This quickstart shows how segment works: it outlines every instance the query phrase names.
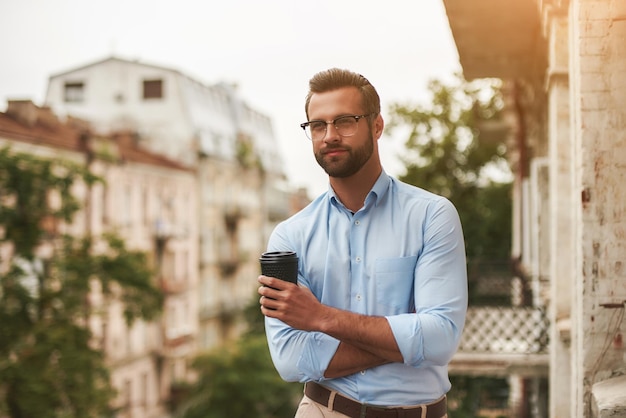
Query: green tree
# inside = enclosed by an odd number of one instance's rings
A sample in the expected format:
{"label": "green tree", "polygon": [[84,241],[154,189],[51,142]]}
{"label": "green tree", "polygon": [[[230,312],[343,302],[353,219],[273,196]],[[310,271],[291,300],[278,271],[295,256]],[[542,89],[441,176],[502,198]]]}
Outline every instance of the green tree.
{"label": "green tree", "polygon": [[[98,281],[105,297],[121,299],[125,304],[124,314],[129,323],[138,318],[150,319],[156,316],[162,305],[162,295],[152,284],[153,273],[147,267],[146,254],[127,250],[121,240],[113,235],[73,237],[59,232],[58,224],[71,222],[82,205],[72,191],[81,182],[88,187],[101,180],[90,173],[86,167],[64,161],[41,158],[3,148],[0,152],[0,286],[0,415],[15,418],[37,417],[42,418],[77,418],[106,416],[111,412],[109,406],[115,391],[110,384],[103,352],[98,349],[88,325],[88,319],[93,314],[89,299],[91,286]],[[96,242],[107,250],[95,253],[93,249]]]}
{"label": "green tree", "polygon": [[259,310],[258,299],[255,295],[244,313],[248,326],[248,331],[239,339],[205,355],[199,356],[193,364],[199,375],[199,381],[189,389],[189,394],[181,400],[178,409],[178,416],[182,418],[246,418],[250,417],[267,418],[292,418],[302,395],[303,386],[299,383],[284,382],[273,367],[264,331],[263,317]]}
{"label": "green tree", "polygon": [[[486,80],[466,82],[458,75],[453,82],[446,84],[435,79],[428,84],[432,100],[428,105],[396,104],[391,105],[390,131],[400,131],[407,136],[404,154],[400,157],[407,170],[399,179],[449,198],[456,206],[463,225],[468,258],[509,259],[511,235],[511,200],[510,195],[511,185],[506,158],[505,131],[501,122],[502,98],[497,82]],[[494,178],[493,173],[497,174],[500,178]]]}

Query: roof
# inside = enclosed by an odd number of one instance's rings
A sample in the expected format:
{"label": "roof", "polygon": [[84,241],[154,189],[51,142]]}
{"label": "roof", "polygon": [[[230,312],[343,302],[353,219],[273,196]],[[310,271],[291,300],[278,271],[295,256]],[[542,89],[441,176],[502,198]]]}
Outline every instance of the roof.
{"label": "roof", "polygon": [[164,156],[142,148],[138,144],[138,136],[132,132],[122,132],[120,133],[115,133],[109,138],[105,138],[111,140],[117,144],[119,153],[119,158],[124,161],[129,161],[137,163],[141,163],[163,167],[187,171],[193,171],[193,169]]}
{"label": "roof", "polygon": [[443,0],[451,29],[458,51],[460,60],[466,79],[493,77],[505,79],[530,78],[542,77],[546,68],[545,56],[546,42],[542,35],[542,30],[539,8],[535,0],[504,1],[500,0]]}
{"label": "roof", "polygon": [[117,146],[117,156],[120,160],[180,170],[191,171],[189,167],[172,160],[162,155],[144,149],[139,146],[136,134],[129,132],[120,132],[107,136],[94,136],[87,122],[71,118],[64,122],[60,121],[48,107],[41,108],[35,105],[29,100],[23,101],[10,101],[6,114],[0,112],[0,138],[37,145],[78,152],[85,152],[89,146],[93,151],[94,141],[109,141]]}
{"label": "roof", "polygon": [[[7,113],[0,113],[0,137],[23,142],[68,150],[80,151],[82,149],[81,140],[81,130],[68,124],[63,124],[53,115],[51,111],[39,108],[40,112],[37,118],[32,121],[28,121]],[[47,117],[40,117],[47,113]]]}
{"label": "roof", "polygon": [[[177,117],[171,124],[162,122],[157,130],[154,126],[141,126],[146,122],[139,122],[145,118],[136,116],[151,110],[141,106],[124,109],[124,117],[137,117],[135,121],[139,127],[152,132],[149,140],[155,143],[172,140],[172,135],[178,135],[180,131],[176,130],[172,132],[167,131],[169,125],[187,124],[185,132],[193,132],[194,137],[174,138],[175,143],[182,145],[198,140],[199,151],[203,154],[233,161],[237,158],[237,143],[238,133],[249,136],[254,146],[252,151],[260,160],[265,170],[284,175],[284,165],[280,163],[284,157],[278,149],[275,133],[269,116],[253,108],[240,97],[235,86],[222,82],[210,85],[202,82],[170,67],[143,63],[138,60],[130,60],[111,56],[107,58],[49,76],[50,84],[56,80],[67,80],[75,75],[92,68],[112,64],[117,64],[132,68],[150,68],[170,75],[183,82],[177,83],[180,89],[183,117]],[[82,117],[92,118],[97,127],[112,125],[112,117],[119,117],[117,112],[113,116],[107,111],[94,110],[89,104],[75,104],[55,103],[59,98],[47,98],[48,102],[60,112],[87,115]],[[110,73],[102,72],[97,77],[108,77]],[[188,149],[180,152],[182,156],[194,150]],[[215,96],[219,96],[219,100],[215,100]],[[220,102],[219,106],[213,103]]]}
{"label": "roof", "polygon": [[123,63],[140,65],[145,67],[149,67],[161,70],[163,70],[175,73],[182,75],[180,71],[172,68],[160,65],[146,63],[139,60],[134,60],[126,59],[115,56],[111,56],[106,58],[77,67],[74,67],[68,70],[53,74],[49,76],[50,79],[63,76],[69,74],[89,68],[98,66],[111,61],[115,61]]}

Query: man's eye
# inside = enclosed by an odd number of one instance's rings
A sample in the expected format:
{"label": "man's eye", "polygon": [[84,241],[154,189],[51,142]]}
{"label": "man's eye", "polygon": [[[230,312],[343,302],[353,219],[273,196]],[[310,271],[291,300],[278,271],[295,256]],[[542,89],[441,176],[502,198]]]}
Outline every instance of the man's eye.
{"label": "man's eye", "polygon": [[316,121],[315,122],[311,122],[309,125],[310,130],[313,131],[321,131],[325,130],[326,126],[326,122]]}
{"label": "man's eye", "polygon": [[355,122],[354,118],[350,116],[346,116],[346,117],[337,118],[334,124],[337,128],[348,127],[352,126]]}

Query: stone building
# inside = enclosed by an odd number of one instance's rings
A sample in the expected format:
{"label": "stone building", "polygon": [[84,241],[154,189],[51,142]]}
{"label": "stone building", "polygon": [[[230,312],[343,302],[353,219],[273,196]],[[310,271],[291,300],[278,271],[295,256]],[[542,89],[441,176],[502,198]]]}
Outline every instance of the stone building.
{"label": "stone building", "polygon": [[89,188],[78,184],[75,192],[84,205],[72,224],[58,226],[65,232],[79,237],[88,233],[96,237],[115,231],[124,239],[128,248],[145,252],[159,276],[154,278],[165,294],[161,318],[153,322],[137,321],[130,327],[126,324],[120,302],[110,298],[104,299],[97,289],[91,293],[90,302],[97,313],[89,319],[97,348],[103,349],[113,385],[119,394],[113,406],[119,409],[118,417],[137,417],[154,418],[168,416],[167,403],[173,383],[193,380],[194,376],[188,365],[197,351],[198,315],[198,260],[197,189],[195,172],[179,163],[138,147],[135,134],[121,133],[108,136],[94,135],[85,123],[77,120],[62,122],[47,108],[39,108],[29,101],[10,101],[6,113],[0,113],[0,147],[10,146],[13,151],[86,165],[90,171],[104,179],[104,183]]}
{"label": "stone building", "polygon": [[97,132],[105,133],[122,129],[136,132],[139,143],[148,148],[194,168],[197,172],[198,228],[200,243],[199,263],[200,275],[199,299],[200,321],[199,347],[209,349],[230,338],[237,336],[243,325],[239,313],[255,294],[259,272],[258,259],[275,224],[289,215],[290,195],[282,169],[283,165],[270,119],[246,104],[233,86],[222,84],[207,86],[173,69],[113,57],[50,76],[45,102],[56,112],[89,120]]}
{"label": "stone building", "polygon": [[515,177],[512,257],[521,261],[521,267],[530,277],[537,303],[547,307],[550,321],[549,417],[597,417],[626,415],[626,351],[624,346],[626,290],[626,184],[624,180],[626,152],[626,3],[622,0],[523,0],[512,2],[493,0],[443,0],[466,80],[485,77],[502,79],[507,102],[508,134],[502,139],[508,141]]}

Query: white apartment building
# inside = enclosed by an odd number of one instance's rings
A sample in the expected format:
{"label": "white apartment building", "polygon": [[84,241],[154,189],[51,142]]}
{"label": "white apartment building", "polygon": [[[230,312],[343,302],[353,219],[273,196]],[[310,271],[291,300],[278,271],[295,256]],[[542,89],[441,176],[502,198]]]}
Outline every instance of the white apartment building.
{"label": "white apartment building", "polygon": [[57,113],[90,120],[97,132],[107,133],[122,129],[136,132],[139,143],[154,151],[197,169],[198,231],[200,246],[199,261],[200,281],[199,296],[200,324],[199,345],[201,349],[209,349],[230,338],[237,336],[243,325],[239,314],[244,306],[253,300],[259,272],[258,257],[264,250],[270,232],[275,224],[289,215],[289,192],[286,188],[282,160],[270,119],[247,105],[232,86],[222,84],[207,86],[174,69],[113,57],[50,76],[45,102]]}
{"label": "white apartment building", "polygon": [[165,294],[163,311],[159,319],[151,322],[137,321],[129,328],[124,318],[121,302],[110,299],[104,299],[96,288],[89,298],[97,314],[90,318],[90,325],[97,344],[104,350],[113,385],[119,394],[114,406],[119,407],[119,418],[155,418],[168,416],[167,404],[172,384],[194,379],[188,364],[197,351],[198,315],[198,270],[197,188],[195,172],[179,163],[139,148],[132,134],[118,134],[107,137],[92,135],[74,122],[62,123],[47,109],[39,108],[29,101],[12,101],[5,114],[0,114],[0,146],[9,145],[14,151],[89,165],[91,171],[105,180],[91,189],[79,184],[75,191],[85,206],[71,225],[60,226],[67,232],[80,237],[89,231],[95,238],[106,232],[116,231],[125,241],[127,248],[146,252],[157,273],[156,282]]}

